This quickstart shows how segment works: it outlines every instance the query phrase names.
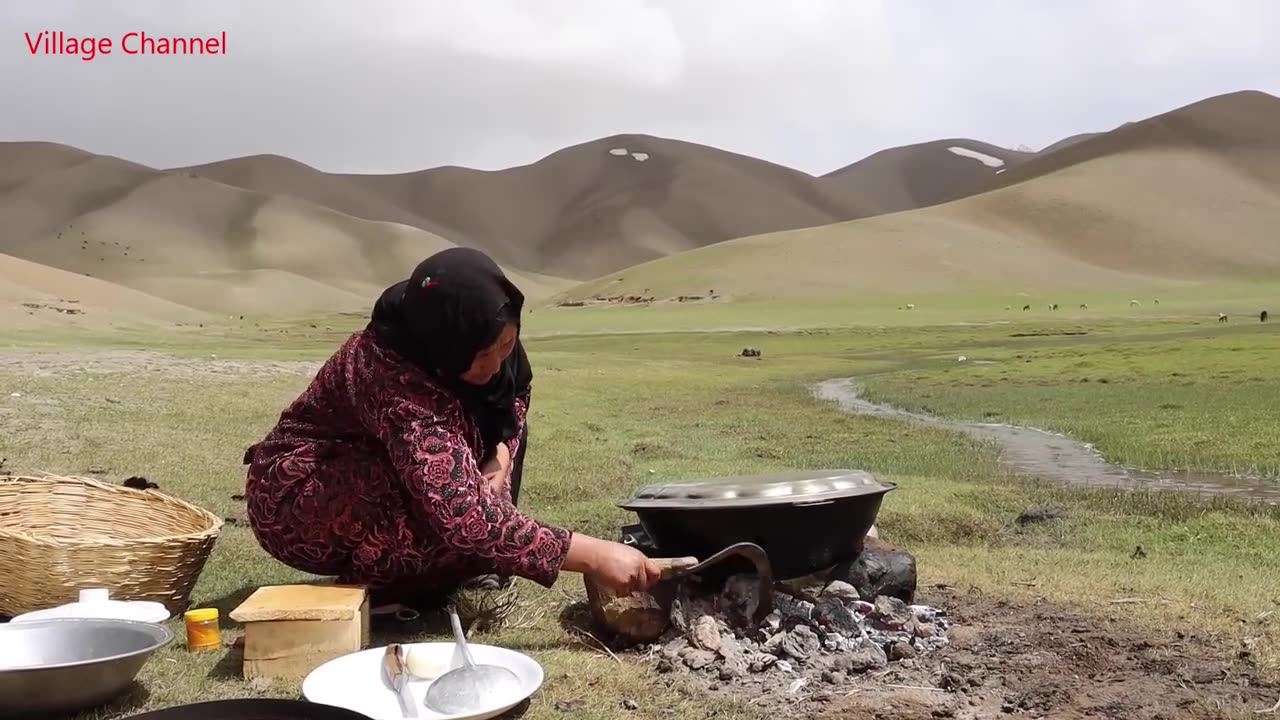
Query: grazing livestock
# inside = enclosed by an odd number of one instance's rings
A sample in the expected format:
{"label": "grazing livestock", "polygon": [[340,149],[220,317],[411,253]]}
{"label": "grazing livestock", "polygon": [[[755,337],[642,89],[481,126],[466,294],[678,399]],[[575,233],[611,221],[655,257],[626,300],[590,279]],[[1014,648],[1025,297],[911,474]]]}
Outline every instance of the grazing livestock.
{"label": "grazing livestock", "polygon": [[1228,322],[1228,316],[1223,313],[1218,313],[1218,323],[1224,323]]}
{"label": "grazing livestock", "polygon": [[907,310],[913,310],[915,309],[915,305],[913,303],[909,303],[905,306]]}
{"label": "grazing livestock", "polygon": [[1031,307],[1028,303],[1027,305],[1024,305],[1022,309],[1024,311],[1028,311],[1032,308]]}
{"label": "grazing livestock", "polygon": [[1054,303],[1050,305],[1050,311],[1054,311],[1058,310],[1058,304]]}
{"label": "grazing livestock", "polygon": [[1079,306],[1080,309],[1087,309],[1087,304],[1082,303]]}
{"label": "grazing livestock", "polygon": [[1261,311],[1259,316],[1260,322],[1267,322],[1268,318],[1268,311],[1265,310]]}
{"label": "grazing livestock", "polygon": [[1134,299],[1133,298],[1130,302],[1130,306],[1132,307],[1136,307],[1140,304],[1138,300]]}

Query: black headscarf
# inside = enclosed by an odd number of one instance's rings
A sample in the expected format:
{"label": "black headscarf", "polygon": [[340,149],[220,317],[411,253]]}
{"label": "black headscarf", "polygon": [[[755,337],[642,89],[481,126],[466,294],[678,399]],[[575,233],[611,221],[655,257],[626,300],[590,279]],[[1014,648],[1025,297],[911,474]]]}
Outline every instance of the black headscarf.
{"label": "black headscarf", "polygon": [[517,427],[513,403],[517,396],[528,394],[533,374],[518,334],[515,346],[494,377],[483,387],[462,380],[460,376],[471,366],[476,354],[495,343],[505,323],[515,321],[518,333],[524,296],[492,259],[479,250],[457,247],[438,252],[419,263],[409,278],[386,289],[375,304],[369,326],[379,342],[414,364],[455,395],[480,428],[484,445],[482,463],[492,457],[497,444],[515,435]]}

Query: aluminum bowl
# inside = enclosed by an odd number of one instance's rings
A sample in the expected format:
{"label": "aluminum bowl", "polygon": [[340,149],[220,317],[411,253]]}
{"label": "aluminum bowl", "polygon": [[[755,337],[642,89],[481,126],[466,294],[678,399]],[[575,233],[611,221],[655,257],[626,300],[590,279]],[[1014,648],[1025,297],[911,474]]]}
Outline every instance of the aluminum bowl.
{"label": "aluminum bowl", "polygon": [[279,699],[233,699],[209,701],[187,705],[175,706],[131,716],[125,720],[374,720],[368,716],[345,708],[299,700]]}
{"label": "aluminum bowl", "polygon": [[24,717],[37,714],[70,713],[102,705],[124,694],[152,654],[172,641],[173,633],[163,625],[133,621],[102,619],[50,619],[0,625],[0,717]]}

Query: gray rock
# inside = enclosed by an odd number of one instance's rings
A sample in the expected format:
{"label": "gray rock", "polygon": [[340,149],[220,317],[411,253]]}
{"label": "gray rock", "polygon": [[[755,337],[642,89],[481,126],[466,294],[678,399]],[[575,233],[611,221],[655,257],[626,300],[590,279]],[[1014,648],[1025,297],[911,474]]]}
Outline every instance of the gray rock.
{"label": "gray rock", "polygon": [[778,632],[770,637],[762,644],[761,648],[764,652],[772,655],[776,657],[780,657],[784,655],[783,644],[789,634],[785,632]]}
{"label": "gray rock", "polygon": [[698,649],[692,649],[685,655],[684,660],[685,665],[693,670],[701,670],[714,662],[717,656],[710,651]]}
{"label": "gray rock", "polygon": [[823,595],[834,597],[846,603],[850,603],[859,600],[861,596],[858,591],[854,586],[847,582],[839,580],[834,580],[823,590]]}
{"label": "gray rock", "polygon": [[876,598],[874,603],[875,609],[870,615],[877,624],[892,630],[905,630],[916,622],[915,614],[906,603],[899,598],[881,595]]}
{"label": "gray rock", "polygon": [[763,622],[764,627],[769,630],[776,631],[780,629],[782,621],[782,615],[778,610],[774,610],[766,616]]}
{"label": "gray rock", "polygon": [[821,651],[821,642],[812,629],[806,625],[798,625],[785,635],[781,647],[784,653],[795,660],[804,661]]}
{"label": "gray rock", "polygon": [[858,617],[849,609],[841,599],[831,595],[823,595],[818,601],[816,608],[818,618],[825,625],[835,631],[844,635],[856,637],[862,634],[861,624]]}
{"label": "gray rock", "polygon": [[822,640],[822,646],[825,651],[832,653],[841,653],[849,651],[852,646],[850,639],[838,633],[828,633]]}
{"label": "gray rock", "polygon": [[763,653],[752,655],[749,662],[749,670],[756,673],[761,672],[774,665],[777,661],[777,657],[774,655]]}
{"label": "gray rock", "polygon": [[716,619],[709,615],[703,615],[696,618],[690,627],[688,637],[691,644],[698,648],[714,652],[719,648],[721,637],[719,625]]}
{"label": "gray rock", "polygon": [[839,578],[854,586],[862,598],[874,598],[880,594],[898,598],[908,603],[913,601],[917,585],[917,570],[915,558],[911,554],[897,549],[877,540],[867,539],[864,549],[851,564],[847,571]]}
{"label": "gray rock", "polygon": [[889,645],[886,653],[887,657],[890,661],[900,661],[916,657],[916,650],[912,645],[906,642],[898,641]]}
{"label": "gray rock", "polygon": [[812,619],[815,608],[814,604],[804,600],[799,600],[784,594],[778,594],[775,598],[775,604],[784,621],[789,618],[793,620],[808,622]]}
{"label": "gray rock", "polygon": [[869,642],[865,642],[846,656],[850,672],[865,672],[886,667],[888,663],[888,659],[884,650],[878,645]]}
{"label": "gray rock", "polygon": [[750,665],[744,652],[735,638],[729,634],[723,634],[721,639],[717,655],[723,660],[719,674],[722,680],[728,680],[743,676],[747,673]]}
{"label": "gray rock", "polygon": [[679,659],[682,655],[682,651],[686,650],[689,646],[687,639],[683,637],[677,637],[666,643],[660,652],[661,656],[670,659]]}

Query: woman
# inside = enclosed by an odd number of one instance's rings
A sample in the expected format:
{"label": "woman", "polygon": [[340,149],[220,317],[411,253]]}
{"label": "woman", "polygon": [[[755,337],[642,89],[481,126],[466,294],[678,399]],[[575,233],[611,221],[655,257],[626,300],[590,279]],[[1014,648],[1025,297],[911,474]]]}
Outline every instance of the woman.
{"label": "woman", "polygon": [[470,579],[489,574],[520,576],[550,588],[562,570],[585,573],[619,593],[646,588],[658,580],[659,568],[636,549],[536,521],[515,508],[532,376],[519,336],[523,295],[483,252],[454,247],[423,260],[408,280],[389,287],[376,302],[369,325],[351,336],[322,367],[305,392],[286,409],[269,436],[246,451],[248,520],[261,546],[275,558],[297,570],[370,586],[376,604],[431,605]]}

